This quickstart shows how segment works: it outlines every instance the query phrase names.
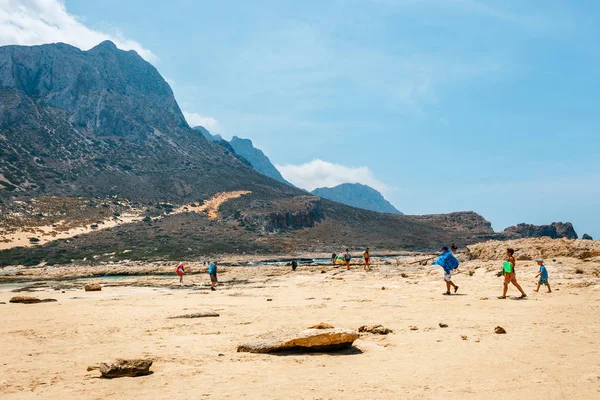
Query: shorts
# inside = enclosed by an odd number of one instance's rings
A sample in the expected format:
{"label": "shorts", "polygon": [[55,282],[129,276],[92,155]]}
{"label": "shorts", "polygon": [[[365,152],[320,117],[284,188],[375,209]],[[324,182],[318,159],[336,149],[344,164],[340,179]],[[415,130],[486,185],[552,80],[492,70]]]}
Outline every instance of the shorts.
{"label": "shorts", "polygon": [[445,273],[444,275],[444,279],[446,282],[450,282],[451,280],[451,273]]}
{"label": "shorts", "polygon": [[369,257],[365,257],[364,259],[366,263],[369,263],[370,259]]}
{"label": "shorts", "polygon": [[511,282],[516,281],[516,276],[515,272],[510,272],[512,273],[505,273],[504,276],[504,283],[507,284]]}
{"label": "shorts", "polygon": [[216,273],[214,274],[210,274],[210,278],[211,282],[218,282],[217,279],[217,275]]}
{"label": "shorts", "polygon": [[549,286],[548,278],[540,278],[538,282],[538,285],[544,285]]}

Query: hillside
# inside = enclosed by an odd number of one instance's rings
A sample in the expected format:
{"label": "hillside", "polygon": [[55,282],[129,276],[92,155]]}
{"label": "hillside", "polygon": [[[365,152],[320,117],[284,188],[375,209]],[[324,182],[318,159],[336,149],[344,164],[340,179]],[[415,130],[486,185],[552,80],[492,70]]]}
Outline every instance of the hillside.
{"label": "hillside", "polygon": [[402,214],[376,190],[368,186],[357,183],[353,184],[349,183],[345,183],[331,188],[318,188],[310,192],[317,196],[324,198],[354,207],[378,212],[394,214]]}

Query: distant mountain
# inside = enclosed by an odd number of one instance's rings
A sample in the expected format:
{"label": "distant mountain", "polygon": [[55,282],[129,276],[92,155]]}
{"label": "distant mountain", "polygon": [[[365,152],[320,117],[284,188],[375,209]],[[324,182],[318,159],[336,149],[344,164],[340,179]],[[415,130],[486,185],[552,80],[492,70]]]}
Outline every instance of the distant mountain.
{"label": "distant mountain", "polygon": [[380,192],[366,185],[358,184],[345,183],[331,188],[319,188],[312,191],[311,193],[317,196],[354,207],[378,212],[394,214],[404,214],[398,210],[382,196]]}
{"label": "distant mountain", "polygon": [[201,126],[196,126],[193,129],[201,133],[208,140],[226,146],[229,144],[236,154],[247,160],[252,167],[258,172],[282,183],[292,186],[294,186],[286,181],[264,153],[259,149],[255,147],[250,139],[245,139],[235,136],[229,141],[224,140],[220,135],[213,135],[205,128]]}

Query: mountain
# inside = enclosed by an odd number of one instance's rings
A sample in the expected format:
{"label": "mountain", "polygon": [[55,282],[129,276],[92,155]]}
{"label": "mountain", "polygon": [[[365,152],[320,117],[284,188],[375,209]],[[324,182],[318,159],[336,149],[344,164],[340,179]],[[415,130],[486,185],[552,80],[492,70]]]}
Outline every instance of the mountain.
{"label": "mountain", "polygon": [[504,231],[504,233],[512,237],[525,238],[530,238],[549,237],[553,239],[561,238],[576,239],[579,237],[573,227],[572,223],[568,222],[565,223],[561,222],[555,222],[549,225],[535,225],[522,223],[515,226],[508,227]]}
{"label": "mountain", "polygon": [[287,182],[271,162],[269,158],[259,149],[255,147],[250,139],[242,139],[234,135],[230,142],[229,142],[237,154],[243,157],[250,162],[251,165],[259,172],[269,177],[278,181],[293,186],[288,182]]}
{"label": "mountain", "polygon": [[[170,260],[193,259],[207,254],[319,252],[369,246],[375,249],[438,249],[440,245],[455,242],[461,245],[499,237],[484,218],[472,212],[418,216],[384,214],[352,207],[308,194],[258,172],[249,165],[253,161],[264,168],[266,161],[250,142],[237,139],[230,144],[218,139],[207,141],[206,132],[188,126],[169,86],[155,68],[133,51],[123,51],[107,40],[86,52],[62,43],[37,46],[0,46],[0,249],[0,266],[18,264],[35,265],[44,260],[50,263],[69,263],[71,259],[94,263],[113,261],[123,257],[134,260]],[[89,233],[30,247],[18,247],[6,234],[24,233],[32,244],[39,243],[40,227],[49,227],[55,234],[74,228],[90,229]],[[137,217],[132,223],[122,219],[124,213]],[[210,212],[193,211],[204,205]],[[118,219],[123,224],[108,228]]]}
{"label": "mountain", "polygon": [[226,148],[210,142],[188,126],[169,86],[156,69],[133,51],[121,51],[109,40],[85,52],[62,43],[37,46],[0,46],[0,197],[48,195],[93,197],[120,196],[143,201],[166,201],[183,202],[205,198],[214,192],[253,187],[263,191],[289,195],[300,193],[258,174]]}
{"label": "mountain", "polygon": [[202,133],[202,134],[207,140],[226,146],[229,144],[236,154],[247,160],[252,167],[260,173],[280,182],[290,186],[294,186],[286,181],[281,174],[271,162],[269,158],[259,149],[255,147],[250,139],[245,139],[234,136],[230,141],[226,141],[219,135],[213,135],[205,128],[201,126],[197,126],[192,129]]}
{"label": "mountain", "polygon": [[354,207],[378,212],[394,214],[402,214],[376,190],[368,186],[357,183],[353,184],[349,183],[345,183],[331,188],[324,187],[315,189],[311,193],[317,196]]}

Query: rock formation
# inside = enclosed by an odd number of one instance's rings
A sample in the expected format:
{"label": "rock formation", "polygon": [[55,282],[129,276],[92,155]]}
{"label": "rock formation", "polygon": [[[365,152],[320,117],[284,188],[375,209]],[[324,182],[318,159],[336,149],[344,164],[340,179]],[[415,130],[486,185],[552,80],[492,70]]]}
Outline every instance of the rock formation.
{"label": "rock formation", "polygon": [[350,347],[358,337],[358,333],[348,329],[332,328],[334,329],[309,329],[295,333],[287,333],[279,332],[271,333],[258,337],[255,341],[238,346],[238,352],[265,353],[270,353],[286,351],[313,352],[324,352],[335,351]]}
{"label": "rock formation", "polygon": [[504,232],[508,237],[519,238],[526,238],[549,237],[553,239],[562,238],[575,239],[579,238],[573,227],[572,223],[568,222],[565,223],[561,222],[555,222],[549,225],[535,225],[522,223],[517,225],[506,228]]}

